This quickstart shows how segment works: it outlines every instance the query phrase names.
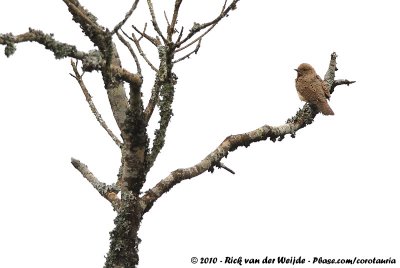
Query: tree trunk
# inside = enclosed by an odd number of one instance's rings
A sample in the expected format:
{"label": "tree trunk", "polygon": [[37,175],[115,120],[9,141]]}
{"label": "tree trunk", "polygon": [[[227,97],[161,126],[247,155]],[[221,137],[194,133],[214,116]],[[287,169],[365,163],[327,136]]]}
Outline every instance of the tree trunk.
{"label": "tree trunk", "polygon": [[133,195],[130,191],[126,193],[122,193],[121,208],[118,212],[118,214],[114,220],[115,226],[114,230],[110,232],[110,247],[104,268],[135,268],[139,262],[138,249],[140,239],[138,236],[138,232],[142,218],[143,213],[138,203],[138,196]]}

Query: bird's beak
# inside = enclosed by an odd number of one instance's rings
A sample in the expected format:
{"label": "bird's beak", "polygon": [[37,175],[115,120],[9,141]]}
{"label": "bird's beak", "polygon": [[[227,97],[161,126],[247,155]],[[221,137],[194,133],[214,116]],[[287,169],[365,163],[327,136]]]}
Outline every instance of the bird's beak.
{"label": "bird's beak", "polygon": [[299,72],[299,70],[297,69],[293,69],[297,72]]}

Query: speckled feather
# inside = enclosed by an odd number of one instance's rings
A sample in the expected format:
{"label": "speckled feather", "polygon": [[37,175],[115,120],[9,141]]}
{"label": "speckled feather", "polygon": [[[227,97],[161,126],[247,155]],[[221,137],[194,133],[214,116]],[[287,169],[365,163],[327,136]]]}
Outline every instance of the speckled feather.
{"label": "speckled feather", "polygon": [[314,69],[311,65],[306,63],[302,63],[296,70],[298,74],[296,80],[296,88],[300,99],[309,103],[316,105],[318,109],[322,114],[327,115],[333,115],[334,113],[330,107],[328,103],[330,96],[329,88],[327,83],[320,78],[316,73]]}

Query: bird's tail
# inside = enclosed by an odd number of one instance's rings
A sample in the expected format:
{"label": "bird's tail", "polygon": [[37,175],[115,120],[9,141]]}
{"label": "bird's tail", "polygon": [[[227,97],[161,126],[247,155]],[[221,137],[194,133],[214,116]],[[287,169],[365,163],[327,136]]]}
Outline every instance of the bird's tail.
{"label": "bird's tail", "polygon": [[318,108],[320,112],[324,115],[334,115],[334,112],[333,111],[326,100],[324,101],[326,102],[319,102],[317,105]]}

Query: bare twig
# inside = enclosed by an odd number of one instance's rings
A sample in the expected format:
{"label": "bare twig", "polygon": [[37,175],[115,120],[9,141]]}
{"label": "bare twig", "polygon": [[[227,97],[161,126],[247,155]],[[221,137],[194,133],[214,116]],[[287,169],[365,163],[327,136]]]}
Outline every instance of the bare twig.
{"label": "bare twig", "polygon": [[150,62],[150,61],[147,57],[143,50],[142,49],[139,41],[134,34],[135,33],[132,33],[132,37],[129,37],[123,30],[122,32],[123,34],[134,43],[139,52],[139,53],[145,61],[151,68],[152,69],[156,72],[159,70]]}
{"label": "bare twig", "polygon": [[116,25],[111,33],[112,34],[118,33],[116,32],[122,27],[132,14],[133,12],[136,8],[139,1],[140,0],[135,0],[135,1],[130,9],[126,14],[123,20]]}
{"label": "bare twig", "polygon": [[339,80],[335,80],[333,84],[334,88],[335,87],[339,85],[343,85],[344,84],[348,86],[351,84],[355,83],[357,81],[350,81],[346,79],[337,79]]}
{"label": "bare twig", "polygon": [[140,42],[142,38],[143,38],[147,28],[147,21],[144,26],[143,33],[143,35],[141,32],[141,35],[138,40]]}
{"label": "bare twig", "polygon": [[201,40],[201,37],[198,41],[198,43],[195,49],[189,53],[175,61],[173,62],[175,63],[179,62],[185,59],[190,57],[193,53],[196,54],[197,54],[197,53],[200,48],[202,38]]}
{"label": "bare twig", "polygon": [[179,48],[179,47],[190,39],[197,33],[206,28],[210,26],[214,27],[221,19],[227,16],[230,11],[236,9],[236,4],[240,1],[238,0],[233,0],[231,4],[227,7],[225,9],[226,4],[226,0],[225,2],[222,10],[219,16],[217,17],[213,20],[207,23],[200,24],[195,22],[193,26],[190,30],[188,35],[182,40],[178,43],[176,43],[176,47]]}
{"label": "bare twig", "polygon": [[81,173],[83,177],[87,179],[88,181],[99,193],[102,196],[111,203],[115,210],[118,211],[120,206],[120,200],[118,196],[117,195],[119,191],[116,187],[112,185],[108,185],[104,183],[99,181],[88,168],[85,164],[76,159],[72,158],[71,159],[71,164]]}
{"label": "bare twig", "polygon": [[169,28],[170,26],[170,22],[169,21],[166,13],[164,9],[164,17],[167,23],[167,27]]}
{"label": "bare twig", "polygon": [[148,7],[152,18],[152,22],[154,29],[162,39],[166,45],[167,41],[163,35],[158,25],[152,2],[152,0],[147,0]]}
{"label": "bare twig", "polygon": [[179,43],[183,35],[183,32],[184,28],[182,25],[181,30],[179,33],[179,35],[176,41],[176,43]]}
{"label": "bare twig", "polygon": [[226,166],[226,165],[221,162],[220,162],[216,164],[216,167],[225,169],[226,170],[232,174],[235,174],[235,172],[231,169]]}
{"label": "bare twig", "polygon": [[175,27],[177,23],[177,21],[180,5],[181,7],[182,0],[176,0],[175,2],[173,15],[172,19],[171,24],[168,25],[167,34],[167,38],[170,43],[172,41],[172,37],[175,31]]}
{"label": "bare twig", "polygon": [[144,29],[142,33],[136,26],[132,25],[132,28],[142,36],[137,40],[140,41],[142,37],[146,38],[149,41],[155,46],[157,47],[162,44],[161,43],[158,39],[150,36],[144,31],[146,31],[147,23],[146,23],[144,27]]}
{"label": "bare twig", "polygon": [[142,73],[139,61],[137,56],[132,47],[127,40],[124,39],[122,35],[120,35],[117,31],[117,36],[122,43],[127,47],[131,54],[134,59],[137,69],[138,74],[141,75]]}
{"label": "bare twig", "polygon": [[334,80],[334,81],[331,87],[330,91],[331,93],[334,92],[335,87],[339,85],[345,85],[349,86],[349,85],[354,83],[357,81],[350,81],[346,79],[341,79],[337,80]]}
{"label": "bare twig", "polygon": [[122,143],[107,125],[100,114],[92,100],[92,98],[85,85],[82,78],[77,69],[77,65],[72,59],[71,61],[71,65],[73,69],[74,73],[74,75],[71,74],[77,81],[79,84],[92,112],[95,116],[97,120],[100,124],[106,131],[108,134],[117,145],[117,146],[121,148],[122,147]]}
{"label": "bare twig", "polygon": [[[207,34],[217,25],[215,24],[214,24],[203,33],[199,36],[184,46],[182,47],[177,48],[175,51],[178,52],[183,50],[189,47],[195,43],[199,41]],[[179,42],[178,40],[177,42]]]}

